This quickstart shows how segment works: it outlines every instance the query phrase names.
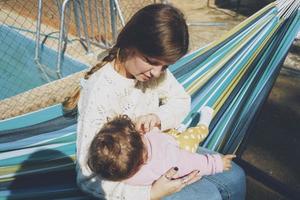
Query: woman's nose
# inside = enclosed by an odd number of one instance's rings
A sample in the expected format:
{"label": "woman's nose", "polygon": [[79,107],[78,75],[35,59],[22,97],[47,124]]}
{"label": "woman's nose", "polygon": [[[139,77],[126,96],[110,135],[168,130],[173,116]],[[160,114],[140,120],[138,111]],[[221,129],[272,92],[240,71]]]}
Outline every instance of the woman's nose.
{"label": "woman's nose", "polygon": [[156,66],[152,68],[151,71],[150,70],[152,76],[156,78],[158,78],[160,75],[162,71],[163,66]]}

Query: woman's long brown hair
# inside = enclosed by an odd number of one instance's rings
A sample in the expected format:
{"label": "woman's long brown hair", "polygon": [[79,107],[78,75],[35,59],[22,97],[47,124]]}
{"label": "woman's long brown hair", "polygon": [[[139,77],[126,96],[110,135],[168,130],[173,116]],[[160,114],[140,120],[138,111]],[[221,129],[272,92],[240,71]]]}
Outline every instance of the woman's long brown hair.
{"label": "woman's long brown hair", "polygon": [[[174,63],[185,54],[188,52],[189,38],[187,25],[183,14],[176,8],[170,5],[162,4],[151,4],[141,9],[132,17],[121,31],[118,36],[116,43],[113,48],[111,48],[108,55],[99,63],[94,66],[85,74],[84,78],[87,79],[94,73],[103,67],[106,63],[111,62],[117,58],[120,63],[124,62],[133,50],[137,51],[146,57],[159,59],[167,63]],[[71,97],[67,97],[63,105],[64,109],[68,111],[76,108],[80,95],[80,87],[78,86]]]}

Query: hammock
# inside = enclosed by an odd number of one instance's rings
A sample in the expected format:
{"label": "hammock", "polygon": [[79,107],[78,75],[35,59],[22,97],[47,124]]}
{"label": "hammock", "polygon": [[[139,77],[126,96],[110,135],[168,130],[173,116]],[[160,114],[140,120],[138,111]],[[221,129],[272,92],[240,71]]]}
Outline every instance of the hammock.
{"label": "hammock", "polygon": [[[243,22],[217,41],[186,56],[170,68],[177,79],[185,88],[192,98],[192,109],[184,121],[185,126],[193,126],[197,119],[197,111],[204,105],[212,106],[216,111],[211,127],[210,134],[202,146],[224,153],[232,153],[236,152],[241,143],[257,112],[266,98],[274,83],[287,52],[300,28],[300,1],[282,0],[270,4]],[[75,163],[76,119],[63,116],[61,105],[56,105],[47,108],[10,119],[0,121],[0,199],[91,199],[77,189],[75,177]]]}

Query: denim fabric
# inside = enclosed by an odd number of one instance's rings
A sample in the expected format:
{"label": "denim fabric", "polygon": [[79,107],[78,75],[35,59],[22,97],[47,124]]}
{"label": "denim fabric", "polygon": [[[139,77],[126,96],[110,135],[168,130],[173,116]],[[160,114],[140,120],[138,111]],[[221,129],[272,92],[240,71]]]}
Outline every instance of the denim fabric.
{"label": "denim fabric", "polygon": [[201,180],[188,186],[184,188],[179,192],[167,197],[168,198],[163,198],[166,200],[221,200],[222,198],[220,193],[218,189],[215,184],[206,179],[201,179]]}
{"label": "denim fabric", "polygon": [[[246,189],[245,174],[243,170],[237,165],[234,162],[231,170],[221,173],[213,175],[203,177],[202,179],[197,182],[186,187],[179,192],[165,198],[167,200],[221,200],[219,199],[228,200],[241,200],[245,199]],[[211,151],[203,148],[199,148],[197,153],[214,153]]]}

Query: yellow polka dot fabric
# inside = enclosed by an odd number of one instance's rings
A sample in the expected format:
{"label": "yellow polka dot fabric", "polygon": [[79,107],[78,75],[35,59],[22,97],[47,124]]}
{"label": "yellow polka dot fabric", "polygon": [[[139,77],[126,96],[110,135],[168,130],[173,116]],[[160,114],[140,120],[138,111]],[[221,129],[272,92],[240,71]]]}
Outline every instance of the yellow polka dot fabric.
{"label": "yellow polka dot fabric", "polygon": [[172,136],[176,139],[178,143],[180,148],[191,152],[196,152],[197,149],[199,145],[207,136],[209,131],[207,126],[201,124],[197,126],[189,128],[186,130],[182,132],[180,132],[175,129],[171,129],[166,132],[165,133]]}

